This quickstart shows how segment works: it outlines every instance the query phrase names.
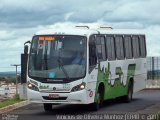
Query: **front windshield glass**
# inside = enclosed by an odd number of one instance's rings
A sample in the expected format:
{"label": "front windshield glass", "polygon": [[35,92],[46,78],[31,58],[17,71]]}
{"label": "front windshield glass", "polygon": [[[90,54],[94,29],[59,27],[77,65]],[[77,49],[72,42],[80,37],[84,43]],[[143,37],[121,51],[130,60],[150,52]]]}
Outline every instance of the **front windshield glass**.
{"label": "front windshield glass", "polygon": [[55,35],[51,36],[34,36],[32,41],[30,53],[29,62],[29,76],[32,77],[40,78],[57,79],[64,79],[81,78],[85,76],[86,68],[86,37],[82,36],[66,36]]}

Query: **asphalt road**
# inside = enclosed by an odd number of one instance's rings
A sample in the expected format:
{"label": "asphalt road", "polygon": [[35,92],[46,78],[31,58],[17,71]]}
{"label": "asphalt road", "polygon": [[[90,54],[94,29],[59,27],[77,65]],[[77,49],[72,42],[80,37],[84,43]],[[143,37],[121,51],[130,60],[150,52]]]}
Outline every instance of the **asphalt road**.
{"label": "asphalt road", "polygon": [[[59,105],[53,106],[53,111],[49,112],[45,112],[43,109],[43,105],[41,104],[30,104],[26,106],[17,109],[9,112],[2,115],[1,119],[4,120],[5,116],[12,118],[18,118],[18,120],[44,120],[49,120],[60,119],[58,120],[66,119],[70,120],[71,119],[97,119],[95,118],[102,119],[121,119],[122,117],[126,119],[140,119],[144,113],[146,116],[144,117],[158,117],[153,115],[159,111],[160,111],[160,90],[144,90],[133,94],[133,101],[129,103],[118,102],[118,100],[114,100],[106,101],[103,106],[100,110],[96,112],[90,111],[89,106],[87,105]],[[105,116],[105,115],[109,115],[110,116]]]}

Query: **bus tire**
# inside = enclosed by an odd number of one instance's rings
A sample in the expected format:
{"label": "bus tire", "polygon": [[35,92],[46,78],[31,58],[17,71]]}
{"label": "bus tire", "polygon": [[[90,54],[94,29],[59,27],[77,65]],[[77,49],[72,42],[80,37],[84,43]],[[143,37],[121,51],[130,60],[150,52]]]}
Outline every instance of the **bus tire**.
{"label": "bus tire", "polygon": [[104,90],[102,91],[99,90],[97,94],[97,98],[96,102],[95,102],[91,104],[91,109],[94,111],[100,110],[98,109],[103,105],[104,97],[103,99],[104,94]]}
{"label": "bus tire", "polygon": [[52,104],[48,103],[44,103],[43,106],[44,106],[44,110],[47,111],[52,111]]}
{"label": "bus tire", "polygon": [[130,81],[128,87],[127,95],[125,96],[124,97],[124,102],[128,102],[127,103],[132,101],[133,93],[133,82]]}

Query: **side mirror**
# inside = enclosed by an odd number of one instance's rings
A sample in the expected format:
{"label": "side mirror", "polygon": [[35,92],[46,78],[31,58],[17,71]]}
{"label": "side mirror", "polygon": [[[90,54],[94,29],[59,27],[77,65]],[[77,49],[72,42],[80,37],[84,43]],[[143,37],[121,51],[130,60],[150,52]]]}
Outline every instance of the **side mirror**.
{"label": "side mirror", "polygon": [[28,54],[21,54],[21,83],[26,83],[27,81],[27,64],[28,58]]}
{"label": "side mirror", "polygon": [[28,55],[28,45],[25,44],[30,43],[30,41],[28,41],[24,43],[24,53],[21,54],[21,83],[26,83],[27,81],[27,69]]}
{"label": "side mirror", "polygon": [[25,45],[24,48],[24,54],[28,54],[28,45]]}
{"label": "side mirror", "polygon": [[26,45],[27,43],[31,44],[31,41],[27,41],[23,44]]}
{"label": "side mirror", "polygon": [[28,54],[28,45],[25,45],[29,43],[30,44],[32,43],[30,41],[26,41],[24,44],[24,54]]}

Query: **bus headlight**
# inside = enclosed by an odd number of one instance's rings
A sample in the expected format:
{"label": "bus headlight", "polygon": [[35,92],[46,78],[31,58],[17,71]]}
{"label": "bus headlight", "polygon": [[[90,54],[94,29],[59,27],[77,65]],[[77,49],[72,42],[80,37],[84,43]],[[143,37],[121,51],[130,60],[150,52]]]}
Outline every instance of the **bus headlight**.
{"label": "bus headlight", "polygon": [[86,84],[87,83],[83,82],[82,83],[78,85],[73,87],[71,91],[72,92],[73,92],[85,89]]}
{"label": "bus headlight", "polygon": [[32,90],[39,91],[38,87],[29,81],[28,80],[28,85],[27,83],[28,88]]}
{"label": "bus headlight", "polygon": [[29,87],[31,89],[33,86],[30,82],[28,85],[28,89]]}

